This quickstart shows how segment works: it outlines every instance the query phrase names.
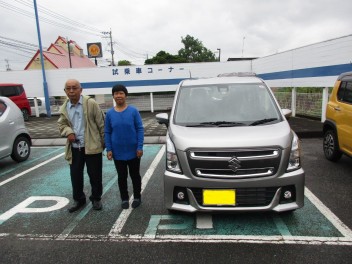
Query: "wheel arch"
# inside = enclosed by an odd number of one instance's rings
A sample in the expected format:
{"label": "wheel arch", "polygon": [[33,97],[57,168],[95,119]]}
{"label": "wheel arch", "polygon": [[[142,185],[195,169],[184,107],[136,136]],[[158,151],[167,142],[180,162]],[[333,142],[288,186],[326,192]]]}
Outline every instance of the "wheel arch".
{"label": "wheel arch", "polygon": [[31,147],[32,145],[32,141],[30,135],[26,133],[22,133],[18,135],[17,135],[14,141],[12,142],[15,142],[18,138],[23,137],[27,138],[29,141]]}

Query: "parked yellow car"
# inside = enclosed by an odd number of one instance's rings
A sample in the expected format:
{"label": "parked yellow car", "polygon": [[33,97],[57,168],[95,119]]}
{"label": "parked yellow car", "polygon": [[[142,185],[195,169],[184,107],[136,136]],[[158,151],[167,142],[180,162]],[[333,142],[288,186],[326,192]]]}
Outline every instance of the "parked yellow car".
{"label": "parked yellow car", "polygon": [[344,153],[352,158],[352,72],[347,72],[341,74],[338,78],[333,88],[326,110],[326,119],[323,126],[324,139],[323,143],[323,147],[326,158],[331,161],[338,161]]}

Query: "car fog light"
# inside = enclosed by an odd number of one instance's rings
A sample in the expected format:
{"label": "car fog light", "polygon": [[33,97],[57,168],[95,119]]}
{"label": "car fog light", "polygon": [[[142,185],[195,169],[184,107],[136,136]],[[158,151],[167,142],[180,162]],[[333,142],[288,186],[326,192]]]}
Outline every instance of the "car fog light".
{"label": "car fog light", "polygon": [[291,191],[285,191],[284,193],[284,197],[285,199],[289,199],[293,196],[292,195]]}
{"label": "car fog light", "polygon": [[184,200],[185,196],[186,195],[182,192],[178,192],[177,194],[177,198],[180,200]]}

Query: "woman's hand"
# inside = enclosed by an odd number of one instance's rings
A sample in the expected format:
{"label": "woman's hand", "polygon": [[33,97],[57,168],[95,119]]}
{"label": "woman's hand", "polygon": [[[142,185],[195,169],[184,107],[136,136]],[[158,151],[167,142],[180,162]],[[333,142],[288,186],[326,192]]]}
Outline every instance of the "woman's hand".
{"label": "woman's hand", "polygon": [[143,150],[137,150],[137,157],[140,158],[143,156]]}
{"label": "woman's hand", "polygon": [[112,160],[113,156],[113,155],[112,151],[107,151],[107,158],[108,160]]}

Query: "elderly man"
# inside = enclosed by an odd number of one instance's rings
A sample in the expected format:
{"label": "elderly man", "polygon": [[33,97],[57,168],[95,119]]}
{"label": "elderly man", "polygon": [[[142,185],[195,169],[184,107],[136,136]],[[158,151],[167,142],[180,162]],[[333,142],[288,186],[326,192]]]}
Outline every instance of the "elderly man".
{"label": "elderly man", "polygon": [[60,116],[58,120],[58,124],[61,136],[66,137],[67,139],[65,150],[65,159],[69,162],[71,180],[73,191],[74,204],[67,210],[71,213],[76,211],[83,207],[86,203],[86,197],[84,191],[84,166],[86,164],[91,186],[91,195],[89,198],[93,205],[93,209],[98,210],[102,209],[101,195],[103,190],[102,181],[102,153],[104,149],[104,114],[95,100],[87,96],[81,95],[82,89],[79,81],[70,78],[65,84],[64,90],[68,98],[60,108]]}

